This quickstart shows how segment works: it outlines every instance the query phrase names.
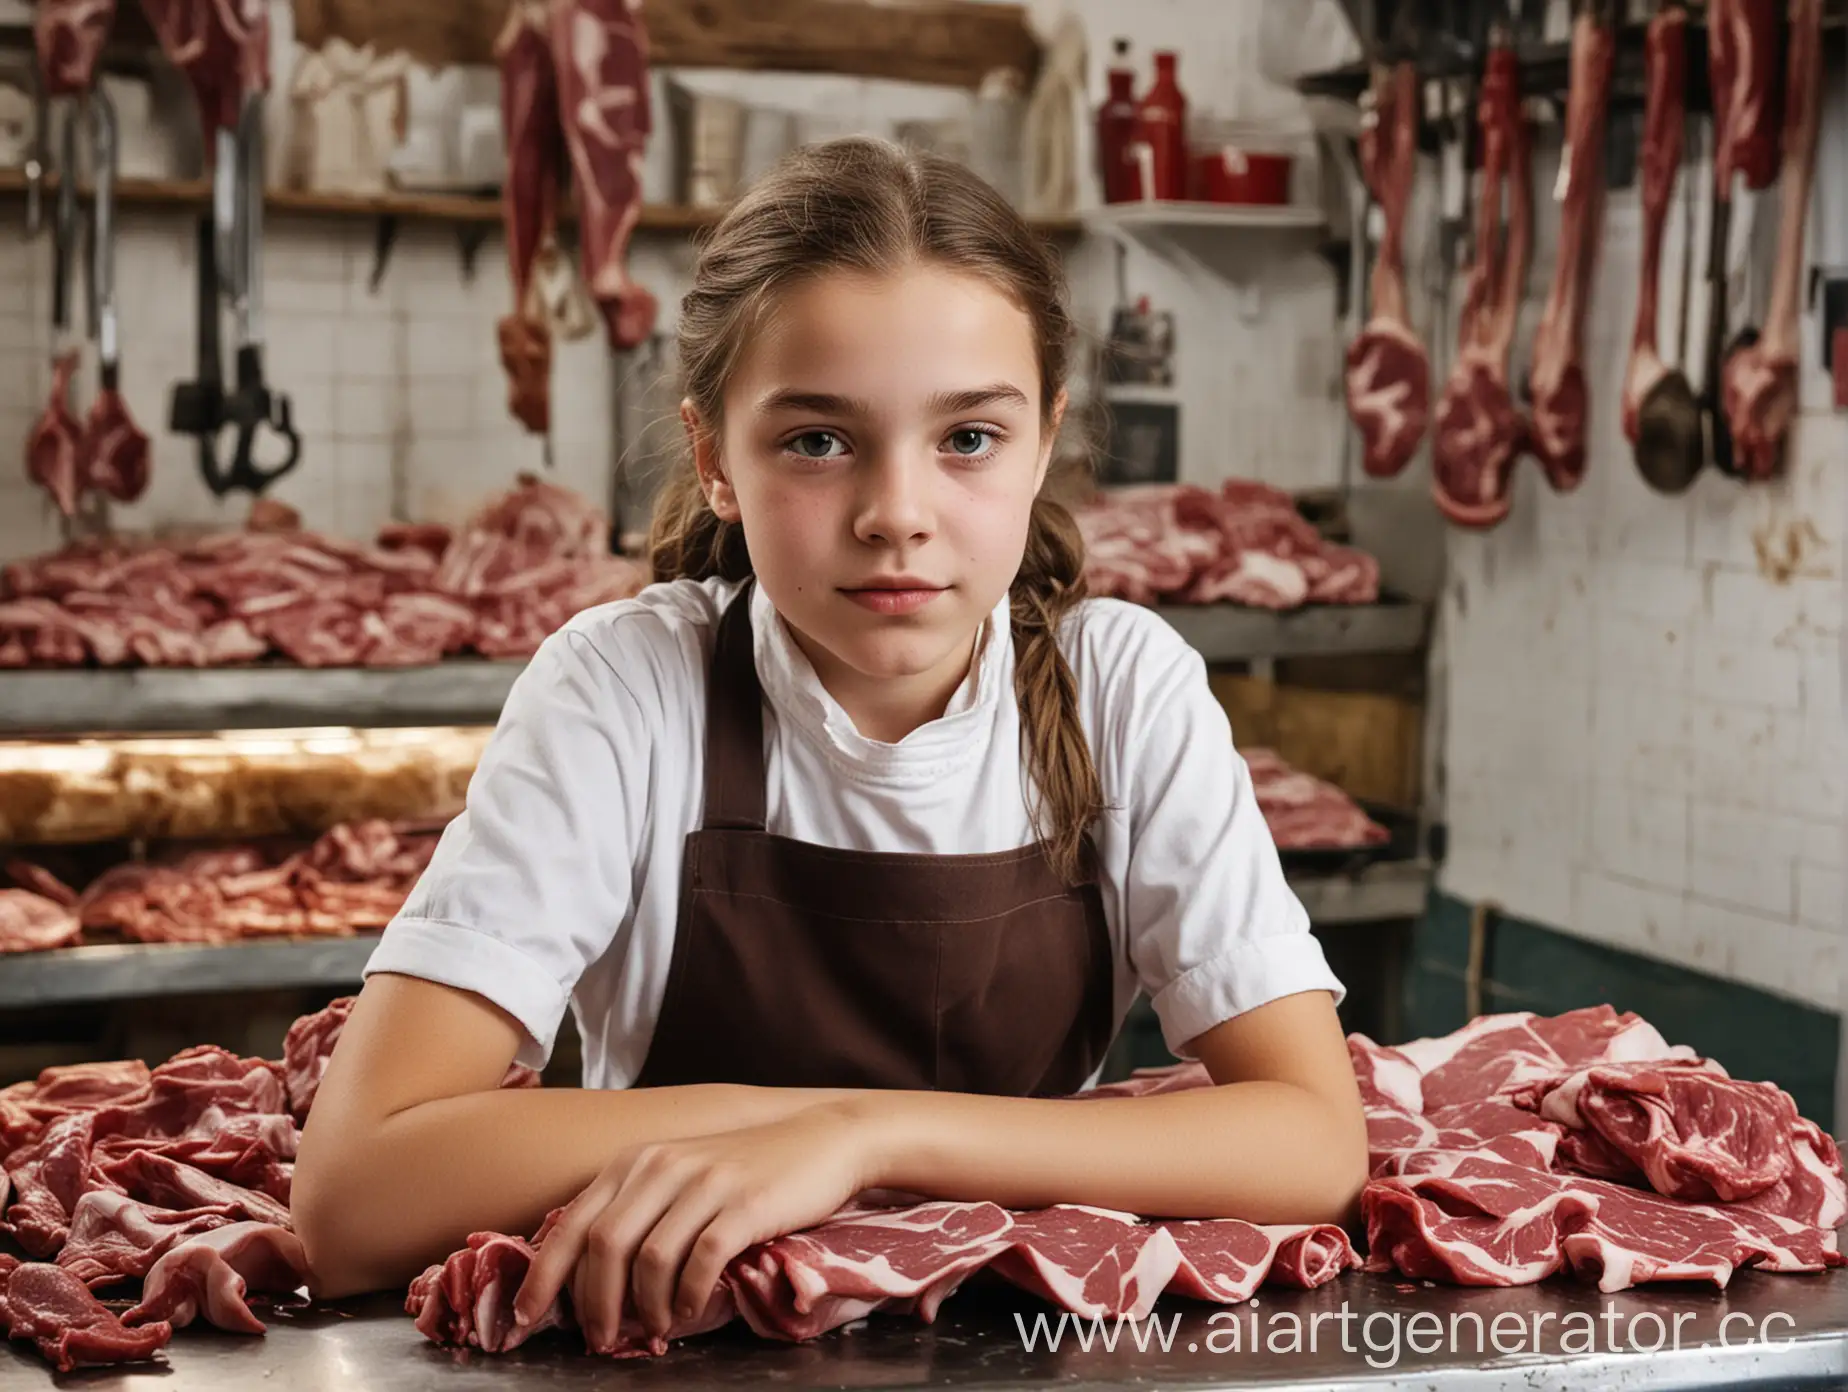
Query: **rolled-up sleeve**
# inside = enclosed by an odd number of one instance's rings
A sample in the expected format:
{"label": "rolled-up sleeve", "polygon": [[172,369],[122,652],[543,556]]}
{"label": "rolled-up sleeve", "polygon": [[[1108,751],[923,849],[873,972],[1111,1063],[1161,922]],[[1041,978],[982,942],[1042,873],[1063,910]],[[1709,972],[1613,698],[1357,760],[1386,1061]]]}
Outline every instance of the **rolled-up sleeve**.
{"label": "rolled-up sleeve", "polygon": [[429,866],[367,963],[366,974],[389,972],[419,977],[478,994],[510,1013],[527,1031],[517,1061],[542,1068],[576,982],[632,919],[633,864],[650,772],[646,720],[628,686],[582,636],[568,629],[550,637],[515,683],[470,784],[464,810],[447,826]]}
{"label": "rolled-up sleeve", "polygon": [[1303,907],[1286,882],[1244,761],[1235,750],[1227,717],[1210,690],[1200,656],[1175,643],[1154,675],[1140,681],[1143,711],[1130,727],[1127,788],[1131,846],[1125,886],[1129,956],[1162,1027],[1165,1043],[1177,1056],[1191,1057],[1187,1043],[1224,1021],[1281,997],[1311,990],[1329,990],[1339,1004],[1346,990],[1330,969]]}

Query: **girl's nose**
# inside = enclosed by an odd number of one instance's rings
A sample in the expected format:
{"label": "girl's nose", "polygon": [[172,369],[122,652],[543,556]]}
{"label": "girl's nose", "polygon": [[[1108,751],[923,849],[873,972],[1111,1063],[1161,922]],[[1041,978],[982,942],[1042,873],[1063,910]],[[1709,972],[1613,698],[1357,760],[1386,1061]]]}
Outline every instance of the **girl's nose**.
{"label": "girl's nose", "polygon": [[888,451],[863,464],[862,489],[855,530],[861,540],[892,545],[912,543],[928,538],[934,530],[934,517],[929,495],[931,471],[927,461],[915,459],[901,453]]}

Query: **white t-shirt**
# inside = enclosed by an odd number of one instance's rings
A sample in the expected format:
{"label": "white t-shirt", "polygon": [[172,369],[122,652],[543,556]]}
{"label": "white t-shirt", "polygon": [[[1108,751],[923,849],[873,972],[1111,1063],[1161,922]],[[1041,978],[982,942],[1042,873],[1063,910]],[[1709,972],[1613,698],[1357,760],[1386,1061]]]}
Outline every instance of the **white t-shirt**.
{"label": "white t-shirt", "polygon": [[[706,685],[716,626],[737,585],[713,580],[670,582],[580,614],[547,641],[514,685],[458,816],[366,966],[468,989],[503,1007],[527,1030],[518,1061],[543,1066],[568,1003],[583,1037],[586,1087],[628,1087],[643,1068],[658,1017],[673,949],[684,838],[702,825]],[[1148,993],[1172,1051],[1225,1020],[1282,996],[1320,988],[1344,996],[1285,878],[1224,713],[1209,689],[1202,660],[1157,614],[1116,600],[1087,600],[1060,634],[1108,811],[1093,831],[1115,966],[1114,1008],[1119,1025],[1140,991]],[[837,849],[950,855],[1001,852],[1036,840],[1028,808],[1006,600],[988,621],[976,663],[942,715],[892,745],[862,737],[816,676],[760,586],[750,601],[756,664],[764,691],[767,830]]]}

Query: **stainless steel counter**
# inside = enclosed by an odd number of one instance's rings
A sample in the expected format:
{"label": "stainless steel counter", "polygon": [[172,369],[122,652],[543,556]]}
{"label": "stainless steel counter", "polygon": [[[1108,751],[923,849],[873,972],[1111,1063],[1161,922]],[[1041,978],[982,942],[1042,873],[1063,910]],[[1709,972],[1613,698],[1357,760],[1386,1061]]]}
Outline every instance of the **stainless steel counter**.
{"label": "stainless steel counter", "polygon": [[[1729,1291],[1662,1286],[1608,1296],[1560,1281],[1517,1290],[1459,1290],[1353,1274],[1315,1292],[1264,1289],[1255,1303],[1230,1310],[1183,1301],[1164,1302],[1155,1317],[1164,1331],[1179,1316],[1170,1351],[1160,1350],[1153,1325],[1142,1326],[1149,1348],[1140,1350],[1127,1326],[1113,1353],[1095,1341],[1087,1353],[1068,1327],[1057,1351],[1024,1348],[1015,1315],[1031,1330],[1047,1307],[1009,1288],[965,1288],[929,1327],[904,1317],[875,1317],[801,1346],[763,1342],[737,1325],[678,1347],[661,1359],[612,1363],[580,1354],[574,1336],[551,1335],[508,1357],[437,1348],[421,1339],[393,1297],[265,1316],[271,1332],[262,1340],[183,1330],[168,1351],[170,1371],[93,1371],[81,1377],[85,1389],[169,1386],[187,1392],[385,1392],[429,1388],[514,1392],[520,1389],[606,1386],[732,1389],[766,1386],[857,1388],[1117,1388],[1428,1389],[1432,1392],[1509,1387],[1545,1392],[1690,1389],[1725,1386],[1828,1387],[1848,1381],[1848,1271],[1821,1277],[1738,1276]],[[50,1373],[22,1351],[0,1351],[0,1386],[30,1387],[23,1370],[50,1386]],[[1300,1329],[1303,1352],[1289,1352],[1291,1328]],[[1644,1349],[1662,1337],[1661,1352],[1632,1351],[1631,1336]],[[1266,1351],[1252,1352],[1253,1316]],[[1240,1327],[1240,1349],[1228,1347],[1234,1322]],[[1595,1345],[1581,1351],[1585,1329],[1595,1329]],[[1461,1347],[1445,1345],[1454,1328]],[[1680,1350],[1671,1337],[1680,1318]]]}

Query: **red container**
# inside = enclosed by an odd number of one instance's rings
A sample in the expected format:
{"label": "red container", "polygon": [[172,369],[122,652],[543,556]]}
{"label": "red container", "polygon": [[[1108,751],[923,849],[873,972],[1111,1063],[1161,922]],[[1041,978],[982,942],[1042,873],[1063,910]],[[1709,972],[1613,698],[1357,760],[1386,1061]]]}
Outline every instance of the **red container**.
{"label": "red container", "polygon": [[1251,150],[1235,144],[1225,144],[1206,149],[1195,149],[1191,155],[1190,197],[1202,201],[1233,204],[1283,205],[1290,201],[1290,180],[1293,158],[1290,154]]}
{"label": "red container", "polygon": [[[1130,147],[1135,137],[1137,106],[1133,88],[1135,72],[1129,67],[1118,65],[1107,70],[1108,96],[1098,110],[1096,121],[1098,170],[1103,200],[1107,203],[1130,201],[1137,197],[1138,169],[1131,161]],[[1126,40],[1116,40],[1116,50],[1120,64],[1127,47]]]}
{"label": "red container", "polygon": [[1154,55],[1156,74],[1153,85],[1137,104],[1130,162],[1135,168],[1133,199],[1184,199],[1187,183],[1186,100],[1176,81],[1177,55],[1165,50]]}

